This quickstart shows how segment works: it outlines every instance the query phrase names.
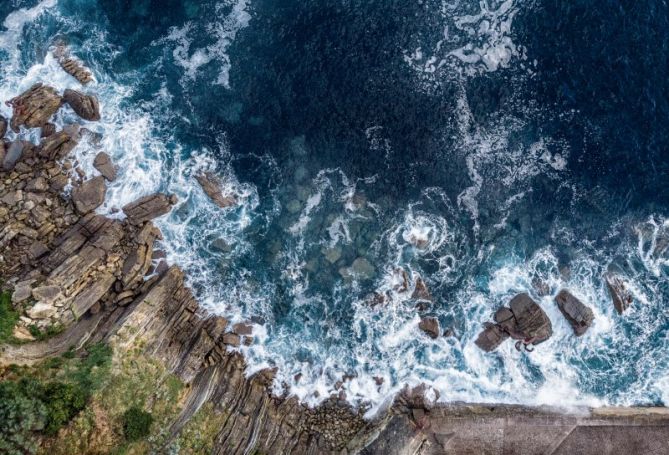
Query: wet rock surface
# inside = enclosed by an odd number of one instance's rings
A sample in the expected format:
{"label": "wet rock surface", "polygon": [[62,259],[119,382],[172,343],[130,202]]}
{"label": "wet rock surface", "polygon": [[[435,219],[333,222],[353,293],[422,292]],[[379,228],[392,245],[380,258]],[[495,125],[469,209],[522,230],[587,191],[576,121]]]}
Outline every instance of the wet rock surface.
{"label": "wet rock surface", "polygon": [[226,208],[234,205],[238,202],[235,197],[231,195],[224,195],[222,189],[222,183],[218,177],[212,173],[207,172],[205,173],[201,173],[196,176],[197,181],[207,196],[217,205],[221,208]]}
{"label": "wet rock surface", "polygon": [[610,273],[605,276],[606,284],[612,299],[614,307],[619,314],[623,314],[633,302],[633,298],[623,279],[618,275]]}
{"label": "wet rock surface", "polygon": [[92,121],[100,121],[100,111],[98,99],[93,95],[85,94],[76,90],[66,89],[63,94],[63,99],[74,111],[80,117],[85,120]]}
{"label": "wet rock surface", "polygon": [[592,324],[594,319],[594,315],[591,309],[584,304],[567,290],[561,290],[555,298],[555,300],[561,312],[571,325],[576,336],[580,336],[584,334]]}
{"label": "wet rock surface", "polygon": [[117,172],[115,167],[110,157],[107,153],[103,152],[99,152],[96,156],[93,163],[94,168],[100,172],[101,174],[107,181],[112,182],[116,179]]}
{"label": "wet rock surface", "polygon": [[21,125],[29,128],[36,128],[45,125],[49,120],[58,110],[62,104],[63,100],[54,88],[38,83],[33,86],[26,92],[8,101],[6,104],[13,108],[13,113],[10,124],[13,131],[18,132]]}
{"label": "wet rock surface", "polygon": [[439,337],[441,333],[441,330],[439,322],[435,317],[423,317],[419,323],[419,329],[421,330],[431,338],[435,339]]}
{"label": "wet rock surface", "polygon": [[106,192],[106,187],[105,180],[101,175],[88,180],[73,189],[72,194],[72,199],[76,209],[80,214],[84,215],[96,209],[104,203]]}

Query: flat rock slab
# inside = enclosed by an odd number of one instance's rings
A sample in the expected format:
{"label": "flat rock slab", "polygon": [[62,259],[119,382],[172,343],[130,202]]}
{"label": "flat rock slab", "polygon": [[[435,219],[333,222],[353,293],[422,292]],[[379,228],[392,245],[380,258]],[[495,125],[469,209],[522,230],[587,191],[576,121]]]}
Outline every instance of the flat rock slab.
{"label": "flat rock slab", "polygon": [[594,317],[592,310],[584,304],[567,290],[561,290],[555,298],[558,307],[562,313],[571,325],[576,336],[580,336],[584,334],[592,324]]}
{"label": "flat rock slab", "polygon": [[173,205],[178,201],[175,195],[168,195],[160,193],[156,193],[141,198],[123,207],[122,209],[131,224],[137,225],[168,213]]}

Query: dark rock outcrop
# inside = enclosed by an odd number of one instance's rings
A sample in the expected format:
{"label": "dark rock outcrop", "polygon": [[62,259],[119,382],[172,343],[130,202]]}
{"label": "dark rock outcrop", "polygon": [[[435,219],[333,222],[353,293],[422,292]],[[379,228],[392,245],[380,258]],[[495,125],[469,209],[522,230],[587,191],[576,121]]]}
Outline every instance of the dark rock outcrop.
{"label": "dark rock outcrop", "polygon": [[56,113],[62,104],[62,99],[55,90],[51,87],[38,83],[22,94],[8,101],[7,104],[14,109],[10,124],[13,131],[18,132],[21,125],[31,128],[41,127],[48,122],[52,115]]}
{"label": "dark rock outcrop", "polygon": [[8,125],[6,118],[0,115],[0,139],[3,139],[7,131]]}
{"label": "dark rock outcrop", "polygon": [[107,181],[112,182],[116,179],[117,172],[116,169],[108,154],[104,152],[99,152],[96,156],[93,163],[94,168],[98,170]]}
{"label": "dark rock outcrop", "polygon": [[158,193],[143,197],[132,203],[128,204],[122,208],[127,217],[129,222],[136,225],[163,215],[169,212],[171,208],[177,201],[176,195],[169,195]]}
{"label": "dark rock outcrop", "polygon": [[434,339],[438,338],[441,333],[440,325],[438,319],[434,317],[422,317],[419,323],[419,329],[426,333],[430,337]]}
{"label": "dark rock outcrop", "polygon": [[237,201],[235,197],[230,195],[223,195],[221,187],[221,183],[217,176],[210,172],[207,172],[196,175],[196,180],[210,199],[220,207],[225,208],[235,205]]}
{"label": "dark rock outcrop", "polygon": [[569,291],[562,289],[555,298],[555,300],[559,309],[571,325],[576,336],[580,336],[584,334],[592,324],[594,317],[593,311],[574,296]]}
{"label": "dark rock outcrop", "polygon": [[94,95],[90,95],[74,90],[66,89],[63,94],[63,100],[69,104],[78,116],[85,120],[92,121],[100,121],[100,113],[98,100]]}
{"label": "dark rock outcrop", "polygon": [[615,308],[619,314],[623,314],[633,302],[633,298],[623,280],[620,276],[610,273],[605,276],[605,280]]}
{"label": "dark rock outcrop", "polygon": [[502,307],[496,312],[494,317],[496,324],[487,323],[483,331],[477,338],[476,343],[481,349],[487,352],[495,350],[508,336],[526,345],[536,345],[546,340],[552,336],[552,325],[547,315],[536,302],[530,298],[528,294],[522,292],[510,300],[509,307]]}
{"label": "dark rock outcrop", "polygon": [[80,186],[75,187],[72,192],[72,200],[78,212],[83,215],[93,211],[104,203],[106,192],[106,186],[104,177],[98,176],[83,182]]}

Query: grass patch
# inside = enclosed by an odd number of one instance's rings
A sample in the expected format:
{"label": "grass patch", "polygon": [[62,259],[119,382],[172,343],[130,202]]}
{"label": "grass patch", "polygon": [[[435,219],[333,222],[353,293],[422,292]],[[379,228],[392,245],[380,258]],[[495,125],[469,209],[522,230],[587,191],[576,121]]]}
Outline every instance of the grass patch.
{"label": "grass patch", "polygon": [[101,344],[91,345],[79,358],[70,354],[50,359],[34,367],[23,367],[11,366],[3,370],[0,380],[0,453],[15,454],[29,454],[36,453],[38,440],[44,436],[53,436],[84,409],[95,390],[101,386],[111,363],[111,349]]}
{"label": "grass patch", "polygon": [[11,294],[7,291],[0,293],[0,344],[13,341],[13,331],[15,326],[19,319],[20,313],[13,308],[11,301]]}
{"label": "grass patch", "polygon": [[42,330],[37,325],[33,324],[27,327],[31,335],[38,341],[43,341],[48,339],[63,332],[65,327],[61,324],[54,324],[49,326]]}

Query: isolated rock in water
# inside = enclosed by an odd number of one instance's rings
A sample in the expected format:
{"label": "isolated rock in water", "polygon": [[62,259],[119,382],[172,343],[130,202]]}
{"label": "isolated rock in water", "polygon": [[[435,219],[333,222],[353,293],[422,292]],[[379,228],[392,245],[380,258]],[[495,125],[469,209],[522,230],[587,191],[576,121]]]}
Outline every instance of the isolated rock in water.
{"label": "isolated rock in water", "polygon": [[93,164],[94,168],[98,170],[102,175],[106,179],[110,182],[113,182],[116,178],[116,169],[108,154],[104,152],[99,152],[95,158]]}
{"label": "isolated rock in water", "polygon": [[225,208],[235,205],[237,202],[236,197],[223,195],[221,188],[221,183],[217,176],[209,172],[203,173],[196,176],[196,179],[208,197],[220,207]]}
{"label": "isolated rock in water", "polygon": [[531,344],[537,344],[546,340],[552,335],[552,325],[550,320],[540,306],[525,293],[516,296],[511,300],[509,305],[516,321],[515,332],[520,335],[526,340],[531,340]]}
{"label": "isolated rock in water", "polygon": [[5,135],[7,131],[8,125],[6,118],[0,115],[0,139],[4,138]]}
{"label": "isolated rock in water", "polygon": [[561,290],[559,294],[554,298],[559,308],[562,313],[572,326],[576,336],[580,336],[584,334],[592,324],[594,317],[592,310],[566,290]]}
{"label": "isolated rock in water", "polygon": [[72,199],[77,210],[80,214],[84,215],[94,210],[103,204],[106,192],[106,186],[104,178],[105,177],[99,176],[83,182],[80,186],[73,189],[72,194]]}
{"label": "isolated rock in water", "polygon": [[416,283],[412,295],[412,299],[417,300],[432,302],[433,300],[431,295],[423,279],[419,276],[416,281]]}
{"label": "isolated rock in water", "polygon": [[56,126],[52,123],[50,122],[46,122],[41,128],[41,138],[45,138],[55,134],[56,130]]}
{"label": "isolated rock in water", "polygon": [[476,345],[485,352],[490,352],[496,349],[504,341],[509,338],[509,334],[496,324],[486,323],[484,330],[480,333],[475,342]]}
{"label": "isolated rock in water", "polygon": [[100,120],[99,104],[97,98],[92,95],[88,95],[81,92],[69,89],[66,89],[63,94],[63,98],[72,108],[78,116],[85,120],[92,121],[96,121]]}
{"label": "isolated rock in water", "polygon": [[633,301],[633,299],[622,278],[614,274],[606,274],[605,280],[616,310],[620,314],[627,310]]}
{"label": "isolated rock in water", "polygon": [[78,61],[72,58],[66,57],[62,58],[59,58],[59,63],[63,70],[74,77],[82,84],[86,84],[93,80],[91,72],[87,69]]}
{"label": "isolated rock in water", "polygon": [[352,264],[350,269],[354,275],[364,280],[370,279],[374,276],[375,272],[375,268],[366,258],[362,257],[358,257]]}
{"label": "isolated rock in water", "polygon": [[40,155],[50,160],[60,160],[69,154],[69,153],[78,143],[76,139],[78,131],[77,128],[67,128],[60,132],[51,135],[43,140],[40,145]]}
{"label": "isolated rock in water", "polygon": [[2,163],[2,167],[4,171],[9,171],[13,170],[16,164],[21,158],[26,148],[32,146],[28,141],[14,140],[6,151]]}
{"label": "isolated rock in water", "polygon": [[121,208],[127,217],[129,222],[136,225],[163,215],[169,212],[171,208],[177,201],[176,195],[168,195],[160,193],[156,193],[141,198]]}
{"label": "isolated rock in water", "polygon": [[534,277],[532,280],[532,286],[535,290],[538,296],[543,297],[547,296],[551,293],[551,289],[550,284],[546,281],[539,277]]}
{"label": "isolated rock in water", "polygon": [[429,336],[434,339],[438,338],[441,333],[440,325],[438,319],[433,317],[422,317],[418,327]]}
{"label": "isolated rock in water", "polygon": [[19,126],[24,125],[28,128],[34,128],[43,126],[59,108],[62,104],[62,99],[52,87],[42,85],[38,83],[22,94],[8,101],[6,104],[13,108],[13,113],[10,124],[13,131],[19,132]]}

